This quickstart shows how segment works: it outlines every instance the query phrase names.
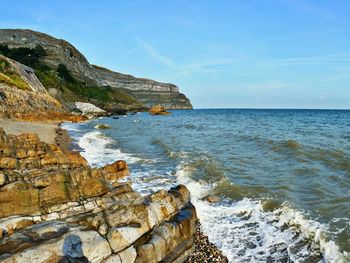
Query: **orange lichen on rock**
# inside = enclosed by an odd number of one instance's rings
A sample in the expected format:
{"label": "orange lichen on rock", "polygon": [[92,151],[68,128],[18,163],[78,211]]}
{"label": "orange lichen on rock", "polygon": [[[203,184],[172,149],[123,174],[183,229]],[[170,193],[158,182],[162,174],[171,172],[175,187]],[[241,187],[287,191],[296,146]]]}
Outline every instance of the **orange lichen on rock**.
{"label": "orange lichen on rock", "polygon": [[111,164],[107,165],[101,169],[102,174],[106,180],[112,183],[115,181],[119,180],[119,179],[129,175],[129,171],[128,166],[126,162],[122,160],[119,160]]}
{"label": "orange lichen on rock", "polygon": [[88,197],[97,196],[107,193],[110,189],[112,183],[129,174],[127,164],[122,160],[98,169],[91,169],[86,160],[78,152],[64,151],[57,145],[41,142],[37,134],[7,135],[0,127],[0,168],[1,172],[0,199],[0,217],[30,213],[44,208],[49,205],[78,200],[80,196]]}
{"label": "orange lichen on rock", "polygon": [[36,134],[8,135],[0,127],[0,261],[11,262],[19,262],[24,260],[28,262],[80,262],[81,254],[77,254],[76,250],[62,251],[65,246],[74,248],[81,243],[87,262],[120,262],[120,257],[125,262],[183,262],[192,251],[195,231],[196,211],[190,201],[190,194],[187,188],[181,185],[168,191],[163,190],[144,196],[134,191],[129,183],[124,183],[119,180],[130,173],[126,161],[119,160],[101,168],[91,168],[79,153],[65,150],[56,145],[41,142]]}

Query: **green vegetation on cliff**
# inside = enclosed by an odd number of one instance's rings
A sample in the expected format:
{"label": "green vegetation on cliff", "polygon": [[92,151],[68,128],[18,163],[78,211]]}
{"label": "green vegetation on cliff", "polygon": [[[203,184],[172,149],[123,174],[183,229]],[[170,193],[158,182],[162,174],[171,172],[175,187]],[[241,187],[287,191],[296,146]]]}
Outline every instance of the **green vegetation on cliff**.
{"label": "green vegetation on cliff", "polygon": [[57,70],[53,70],[47,67],[41,67],[36,69],[36,75],[44,86],[50,89],[56,89],[56,97],[64,103],[79,101],[83,101],[90,102],[108,111],[112,111],[124,108],[129,106],[142,108],[143,106],[134,98],[123,91],[110,88],[111,87],[100,87],[92,85],[79,81],[74,78],[63,64],[60,64]]}
{"label": "green vegetation on cliff", "polygon": [[[136,100],[133,96],[129,95],[124,89],[117,89],[109,87],[103,87],[77,80],[71,73],[64,64],[59,64],[56,69],[49,66],[43,62],[43,59],[46,55],[45,50],[39,45],[33,48],[10,48],[6,45],[0,45],[0,54],[10,58],[35,69],[35,74],[51,95],[70,108],[72,103],[77,101],[90,102],[109,112],[117,111],[121,109],[140,109],[144,108],[142,104]],[[28,89],[25,82],[20,77],[15,75],[9,68],[4,60],[0,65],[0,82],[5,82],[12,86],[16,86],[21,89]]]}
{"label": "green vegetation on cliff", "polygon": [[4,45],[0,44],[0,54],[1,54],[12,59],[30,67],[35,68],[39,66],[40,64],[40,59],[46,55],[45,51],[42,46],[38,45],[33,48],[26,48],[22,47],[18,48],[10,48],[6,45]]}
{"label": "green vegetation on cliff", "polygon": [[0,83],[3,83],[8,85],[12,87],[16,87],[23,90],[29,90],[29,86],[28,85],[20,76],[16,71],[16,70],[12,68],[11,64],[3,57],[0,57]]}

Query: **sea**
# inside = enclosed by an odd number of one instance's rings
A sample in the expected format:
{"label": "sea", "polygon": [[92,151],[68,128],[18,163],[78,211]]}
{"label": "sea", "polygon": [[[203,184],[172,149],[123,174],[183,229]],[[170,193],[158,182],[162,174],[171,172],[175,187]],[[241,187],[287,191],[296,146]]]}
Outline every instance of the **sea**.
{"label": "sea", "polygon": [[[167,189],[179,184],[185,184],[191,192],[192,198],[202,225],[202,230],[217,247],[221,249],[231,262],[350,262],[350,111],[342,110],[238,109],[198,109],[194,110],[171,111],[169,116],[152,116],[147,113],[130,114],[116,118],[105,117],[78,124],[67,123],[62,126],[67,129],[75,145],[92,166],[99,167],[120,159],[126,160],[132,174],[124,180],[132,183],[133,188],[145,195],[161,189]],[[221,200],[216,203],[210,203],[202,199],[209,195],[219,196]],[[98,124],[107,124],[111,129],[98,129]]]}

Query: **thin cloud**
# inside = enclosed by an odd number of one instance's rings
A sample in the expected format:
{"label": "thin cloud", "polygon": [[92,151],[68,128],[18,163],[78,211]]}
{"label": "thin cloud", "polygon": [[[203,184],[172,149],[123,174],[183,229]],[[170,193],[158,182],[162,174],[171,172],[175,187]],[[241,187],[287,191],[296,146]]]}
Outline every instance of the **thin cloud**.
{"label": "thin cloud", "polygon": [[175,63],[169,58],[161,54],[155,47],[144,41],[140,39],[136,39],[136,40],[148,54],[154,58],[159,62],[165,66],[171,67],[175,67]]}
{"label": "thin cloud", "polygon": [[137,47],[131,49],[120,55],[113,60],[118,60],[123,58],[133,53],[134,53],[142,48],[141,46],[137,46]]}
{"label": "thin cloud", "polygon": [[203,71],[207,72],[210,71],[210,68],[224,65],[228,65],[232,64],[232,60],[225,58],[219,58],[207,59],[202,61],[198,61],[187,64],[182,64],[176,63],[168,57],[162,54],[152,45],[140,39],[135,39],[145,51],[152,57],[156,59],[159,63],[172,69],[172,71],[177,77],[190,74],[194,72]]}
{"label": "thin cloud", "polygon": [[189,64],[184,65],[179,68],[177,72],[178,75],[186,75],[191,74],[191,73],[200,71],[211,72],[213,67],[223,66],[227,65],[230,65],[234,62],[230,59],[226,59],[218,58],[219,59],[214,59],[201,61]]}
{"label": "thin cloud", "polygon": [[329,55],[319,56],[297,57],[285,58],[269,60],[257,61],[258,64],[265,64],[281,66],[303,65],[314,65],[335,64],[349,64],[350,62],[350,58],[349,54],[344,54],[340,55]]}

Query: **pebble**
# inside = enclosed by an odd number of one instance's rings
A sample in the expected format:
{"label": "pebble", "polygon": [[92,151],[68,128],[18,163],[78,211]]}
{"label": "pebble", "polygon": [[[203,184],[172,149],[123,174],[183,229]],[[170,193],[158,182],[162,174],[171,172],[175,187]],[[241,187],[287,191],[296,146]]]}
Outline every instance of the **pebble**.
{"label": "pebble", "polygon": [[203,234],[203,233],[200,228],[200,224],[198,220],[197,224],[195,238],[194,251],[185,262],[186,263],[209,263],[214,262],[227,263],[228,261],[227,257],[223,255],[223,254],[215,245],[210,242],[209,241],[207,236]]}

